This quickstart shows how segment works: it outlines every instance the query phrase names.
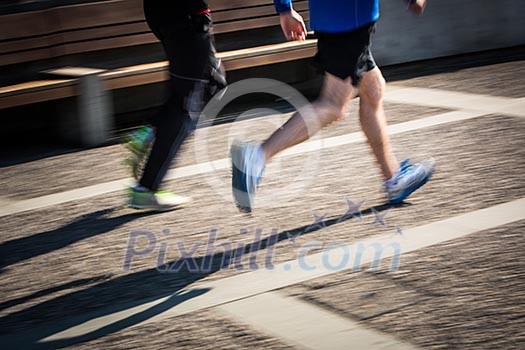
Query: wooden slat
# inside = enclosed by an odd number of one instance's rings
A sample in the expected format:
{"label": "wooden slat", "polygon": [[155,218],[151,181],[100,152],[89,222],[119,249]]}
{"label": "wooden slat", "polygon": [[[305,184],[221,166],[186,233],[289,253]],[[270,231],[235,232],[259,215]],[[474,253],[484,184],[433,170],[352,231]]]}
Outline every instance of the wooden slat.
{"label": "wooden slat", "polygon": [[[208,3],[213,12],[218,11],[232,9],[248,7],[257,6],[267,5],[272,0],[209,0]],[[294,4],[294,9],[298,3],[307,2],[307,0],[297,0],[293,2]]]}
{"label": "wooden slat", "polygon": [[52,40],[53,45],[70,43],[76,41],[95,40],[114,37],[122,35],[132,35],[148,33],[151,32],[146,22],[139,22],[137,23],[132,23],[115,26],[109,26],[98,28],[85,29],[68,32],[61,34],[58,40]]}
{"label": "wooden slat", "polygon": [[51,52],[50,48],[44,48],[40,49],[34,50],[18,53],[15,53],[3,55],[0,55],[0,66],[2,66],[19,63],[51,58]]}
{"label": "wooden slat", "polygon": [[[235,70],[249,67],[289,61],[311,57],[316,53],[316,40],[311,39],[301,42],[290,42],[271,45],[267,45],[255,48],[229,51],[218,53],[217,56],[222,59],[223,64],[227,70]],[[116,89],[166,81],[169,77],[167,70],[169,65],[167,61],[153,63],[133,66],[101,74],[101,76],[106,80],[108,89]]]}
{"label": "wooden slat", "polygon": [[96,40],[100,38],[108,38],[121,35],[132,35],[148,33],[150,32],[149,28],[145,22],[140,22],[138,23],[134,23],[108,27],[96,28],[75,31],[63,33],[53,34],[49,36],[11,41],[0,43],[0,57],[3,55],[15,52],[21,52],[31,50],[38,50],[44,48],[49,50],[51,46],[58,46],[62,44],[66,44],[71,42],[87,40]]}
{"label": "wooden slat", "polygon": [[95,51],[131,46],[154,43],[158,41],[156,37],[151,33],[144,34],[132,35],[106,39],[94,40],[86,42],[69,43],[53,47],[51,51],[53,57],[79,53]]}
{"label": "wooden slat", "polygon": [[50,45],[50,39],[47,35],[42,37],[37,37],[33,38],[21,39],[14,41],[10,41],[0,42],[0,57],[3,55],[9,54],[13,52],[18,52],[26,50],[36,50],[44,48],[48,48]]}
{"label": "wooden slat", "polygon": [[34,92],[29,94],[15,95],[5,98],[0,96],[0,109],[4,109],[14,107],[36,103],[55,100],[75,96],[76,94],[73,87],[61,87],[42,91]]}
{"label": "wooden slat", "polygon": [[[237,31],[242,30],[254,29],[259,28],[271,26],[278,26],[280,23],[278,16],[271,16],[267,17],[257,18],[240,21],[220,23],[214,25],[214,31],[217,33],[224,33]],[[299,12],[305,20],[309,20],[309,12]]]}
{"label": "wooden slat", "polygon": [[277,53],[260,56],[244,58],[229,61],[225,61],[224,65],[226,70],[236,70],[246,68],[266,65],[271,64],[291,61],[306,58],[312,57],[316,51],[315,47],[306,47],[308,48],[303,48],[284,53]]}
{"label": "wooden slat", "polygon": [[58,15],[60,22],[61,30],[70,30],[88,27],[111,25],[125,22],[140,21],[144,20],[142,0],[115,0],[111,1],[105,1],[58,7],[52,10]]}
{"label": "wooden slat", "polygon": [[0,41],[11,40],[21,38],[43,36],[56,33],[57,32],[78,29],[83,29],[89,27],[98,27],[136,21],[145,21],[142,6],[142,0],[115,0],[111,1],[103,1],[99,2],[66,6],[31,12],[0,16]]}
{"label": "wooden slat", "polygon": [[39,11],[35,12],[23,13],[0,16],[0,41],[20,38],[38,35],[43,35],[49,33],[48,27],[46,22],[45,11]]}
{"label": "wooden slat", "polygon": [[[277,16],[275,10],[274,5],[270,3],[270,4],[266,6],[246,8],[242,9],[234,9],[225,11],[213,12],[212,16],[214,23],[224,22],[225,21],[236,21],[240,19],[247,18],[266,16]],[[294,5],[295,11],[304,11],[308,10],[308,2],[300,2]]]}
{"label": "wooden slat", "polygon": [[44,90],[50,87],[57,87],[67,85],[73,81],[70,79],[55,79],[51,80],[42,80],[27,82],[22,83],[14,85],[4,87],[0,87],[0,95],[5,96],[11,96],[15,94],[32,92]]}
{"label": "wooden slat", "polygon": [[63,56],[68,54],[72,54],[97,51],[102,50],[148,44],[154,43],[158,42],[157,38],[151,33],[107,39],[92,41],[59,45],[55,47],[48,47],[20,52],[9,53],[4,55],[0,55],[0,66],[4,66],[21,63],[48,59]]}
{"label": "wooden slat", "polygon": [[167,68],[156,71],[152,71],[142,74],[133,74],[107,80],[107,88],[111,90],[130,87],[146,85],[147,84],[156,83],[169,80],[169,76]]}
{"label": "wooden slat", "polygon": [[246,7],[256,6],[267,5],[269,1],[267,0],[209,0],[208,3],[213,12],[218,11]]}
{"label": "wooden slat", "polygon": [[304,41],[293,41],[269,45],[266,45],[255,48],[250,48],[230,51],[218,53],[217,57],[221,59],[225,62],[230,60],[243,59],[259,56],[271,54],[283,53],[306,48],[316,48],[317,40],[313,39],[309,39]]}
{"label": "wooden slat", "polygon": [[28,104],[76,96],[75,80],[69,79],[61,79],[59,80],[45,80],[28,82],[7,87],[0,88],[0,109],[3,109]]}
{"label": "wooden slat", "polygon": [[56,77],[67,78],[75,78],[92,75],[98,75],[106,72],[106,70],[94,68],[69,66],[67,67],[63,67],[58,69],[54,69],[43,71],[42,73]]}

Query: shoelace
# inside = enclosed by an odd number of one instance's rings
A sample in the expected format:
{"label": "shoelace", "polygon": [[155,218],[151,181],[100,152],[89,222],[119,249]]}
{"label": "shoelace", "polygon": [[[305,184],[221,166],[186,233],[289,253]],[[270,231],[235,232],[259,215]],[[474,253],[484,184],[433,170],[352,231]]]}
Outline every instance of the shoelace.
{"label": "shoelace", "polygon": [[400,162],[400,167],[394,176],[392,180],[390,180],[392,185],[396,185],[398,181],[398,179],[404,176],[412,169],[414,165],[409,158],[407,158]]}
{"label": "shoelace", "polygon": [[400,169],[398,170],[398,174],[396,174],[396,178],[401,177],[407,174],[409,170],[410,170],[413,168],[414,164],[407,158],[400,163]]}

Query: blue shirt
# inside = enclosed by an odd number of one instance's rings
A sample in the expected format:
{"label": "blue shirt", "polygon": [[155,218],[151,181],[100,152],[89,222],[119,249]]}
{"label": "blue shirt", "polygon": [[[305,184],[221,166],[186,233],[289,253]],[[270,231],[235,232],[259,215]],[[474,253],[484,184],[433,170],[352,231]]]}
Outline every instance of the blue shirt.
{"label": "blue shirt", "polygon": [[[379,16],[379,0],[309,0],[310,14],[310,26],[314,31],[329,32],[341,32],[354,30],[378,20]],[[274,0],[275,7],[278,13],[290,10],[292,6],[292,0]]]}

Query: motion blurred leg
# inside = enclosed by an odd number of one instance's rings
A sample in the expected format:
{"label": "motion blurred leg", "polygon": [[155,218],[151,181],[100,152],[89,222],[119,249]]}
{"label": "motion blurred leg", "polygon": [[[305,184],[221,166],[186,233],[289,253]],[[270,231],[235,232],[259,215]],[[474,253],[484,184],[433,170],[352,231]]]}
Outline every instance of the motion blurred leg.
{"label": "motion blurred leg", "polygon": [[362,129],[365,134],[385,180],[392,178],[399,168],[399,163],[393,152],[390,142],[390,138],[387,131],[387,124],[383,106],[383,96],[385,88],[385,81],[378,67],[362,75],[362,78],[358,87],[360,99],[360,121]]}
{"label": "motion blurred leg", "polygon": [[351,79],[342,80],[328,73],[326,73],[320,97],[316,101],[312,103],[312,108],[306,107],[294,113],[290,119],[280,128],[275,131],[262,145],[264,154],[267,161],[280,152],[286,149],[302,142],[310,138],[322,128],[344,117],[344,112],[348,102],[355,96],[356,90],[351,84]]}

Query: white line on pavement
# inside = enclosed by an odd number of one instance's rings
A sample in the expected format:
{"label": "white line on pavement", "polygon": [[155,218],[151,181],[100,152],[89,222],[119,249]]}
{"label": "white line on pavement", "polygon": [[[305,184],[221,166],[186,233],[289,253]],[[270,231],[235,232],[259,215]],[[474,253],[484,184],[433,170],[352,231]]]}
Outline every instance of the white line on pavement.
{"label": "white line on pavement", "polygon": [[313,304],[291,297],[286,296],[278,292],[269,292],[221,305],[218,308],[227,314],[253,327],[288,343],[293,346],[306,349],[343,350],[359,350],[363,349],[372,350],[405,350],[416,349],[411,344],[402,342],[388,334],[379,332],[365,327],[360,323],[328,311]]}
{"label": "white line on pavement", "polygon": [[[273,270],[263,268],[216,281],[197,283],[188,287],[180,296],[173,295],[138,304],[122,305],[119,311],[100,316],[100,313],[84,317],[87,321],[52,335],[41,341],[47,341],[80,337],[153,308],[174,298],[186,300],[173,307],[157,314],[138,324],[142,325],[216,306],[307,281],[353,268],[358,262],[360,267],[377,261],[377,253],[384,260],[424,248],[475,233],[525,219],[525,198],[517,200],[464,214],[405,230],[403,236],[383,235],[362,242],[340,245],[330,250],[325,249],[320,253],[308,255],[303,259],[299,258],[294,260],[275,265]],[[202,295],[184,299],[186,294],[199,291],[204,291]],[[73,322],[64,322],[64,324],[76,324]],[[331,263],[327,265],[327,255]]]}
{"label": "white line on pavement", "polygon": [[[0,217],[43,208],[68,202],[80,200],[121,190],[133,183],[132,179],[123,179],[94,185],[35,198],[11,202],[4,205],[0,208]],[[399,134],[401,133],[479,117],[486,114],[482,112],[470,111],[453,111],[407,122],[390,125],[388,129],[391,135]],[[364,137],[361,131],[354,133],[306,142],[289,149],[279,156],[286,156],[302,154],[323,149],[364,141]],[[229,159],[225,158],[210,162],[191,165],[173,169],[166,175],[166,180],[172,180],[180,178],[193,176],[223,169],[227,169],[230,165]]]}

